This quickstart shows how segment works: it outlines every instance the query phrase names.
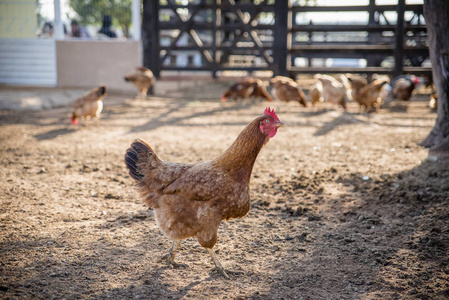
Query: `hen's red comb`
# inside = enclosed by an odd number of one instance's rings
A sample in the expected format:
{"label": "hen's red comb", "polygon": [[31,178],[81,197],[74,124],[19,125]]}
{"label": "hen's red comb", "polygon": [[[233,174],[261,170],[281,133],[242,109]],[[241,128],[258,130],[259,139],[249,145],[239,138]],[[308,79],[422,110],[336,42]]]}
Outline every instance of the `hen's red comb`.
{"label": "hen's red comb", "polygon": [[274,119],[279,121],[279,120],[274,111],[274,109],[270,109],[270,107],[267,107],[264,112],[264,114],[268,116],[272,116]]}

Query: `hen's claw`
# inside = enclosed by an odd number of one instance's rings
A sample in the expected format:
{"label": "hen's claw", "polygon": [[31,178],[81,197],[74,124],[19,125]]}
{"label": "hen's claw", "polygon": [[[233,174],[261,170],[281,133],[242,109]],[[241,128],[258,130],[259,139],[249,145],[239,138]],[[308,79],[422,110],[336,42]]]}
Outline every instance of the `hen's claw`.
{"label": "hen's claw", "polygon": [[218,273],[224,277],[224,278],[229,279],[231,278],[227,275],[227,274],[225,270],[222,268],[216,267],[212,269],[212,272],[214,272]]}
{"label": "hen's claw", "polygon": [[181,266],[181,264],[176,264],[174,261],[175,255],[178,248],[181,242],[181,240],[175,240],[171,249],[169,253],[161,258],[162,261],[165,261],[168,267],[171,268],[179,266]]}
{"label": "hen's claw", "polygon": [[223,276],[224,278],[229,279],[230,279],[230,276],[228,275],[235,276],[239,276],[244,274],[244,272],[240,271],[236,271],[226,270],[223,268],[221,269],[217,267],[216,267],[212,269],[212,272],[215,272]]}
{"label": "hen's claw", "polygon": [[221,274],[221,275],[227,279],[229,279],[230,278],[228,274],[230,274],[236,276],[244,274],[244,272],[239,271],[235,271],[225,270],[218,259],[218,258],[214,250],[210,248],[206,248],[212,259],[213,260],[216,267],[212,270]]}

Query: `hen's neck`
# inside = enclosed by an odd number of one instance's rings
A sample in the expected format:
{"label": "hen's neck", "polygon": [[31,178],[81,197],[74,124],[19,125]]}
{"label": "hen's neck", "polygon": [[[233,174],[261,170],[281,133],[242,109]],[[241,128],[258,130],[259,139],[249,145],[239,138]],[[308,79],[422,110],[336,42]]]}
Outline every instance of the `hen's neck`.
{"label": "hen's neck", "polygon": [[232,174],[240,176],[242,180],[249,180],[253,166],[258,154],[265,143],[266,136],[260,132],[259,125],[260,120],[256,119],[245,128],[239,135],[232,145],[221,155],[214,160],[215,164],[219,167]]}

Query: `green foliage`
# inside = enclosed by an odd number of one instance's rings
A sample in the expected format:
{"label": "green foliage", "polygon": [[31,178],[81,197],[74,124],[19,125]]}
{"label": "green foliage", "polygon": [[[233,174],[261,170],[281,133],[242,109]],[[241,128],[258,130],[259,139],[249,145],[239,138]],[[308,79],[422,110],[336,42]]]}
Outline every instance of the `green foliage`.
{"label": "green foliage", "polygon": [[132,0],[70,0],[67,2],[77,15],[77,19],[81,25],[94,25],[100,27],[104,15],[111,15],[113,22],[113,27],[120,27],[127,38],[129,35],[129,28],[131,24],[131,4]]}

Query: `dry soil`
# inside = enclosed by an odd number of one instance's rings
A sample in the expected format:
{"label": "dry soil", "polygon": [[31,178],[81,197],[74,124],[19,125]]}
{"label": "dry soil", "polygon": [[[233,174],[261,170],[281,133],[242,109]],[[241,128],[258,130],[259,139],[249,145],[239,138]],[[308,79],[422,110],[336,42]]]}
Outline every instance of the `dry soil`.
{"label": "dry soil", "polygon": [[176,97],[137,99],[120,95],[107,95],[101,121],[79,126],[69,124],[70,107],[25,112],[3,111],[0,115],[0,299],[157,299],[172,298],[221,299],[449,299],[449,161],[444,158],[428,157],[428,151],[417,145],[430,131],[437,115],[427,107],[427,96],[414,96],[410,102],[393,101],[378,113],[359,113],[356,103],[350,103],[347,113],[328,104],[321,109],[304,108],[296,103],[271,104],[285,125],[262,150],[256,162],[251,179],[252,210],[244,218],[222,223],[215,249],[225,268],[244,272],[227,280],[213,272],[213,263],[205,250],[192,238],[182,243],[176,260],[185,267],[170,269],[161,260],[172,243],[158,231],[152,211],[142,204],[123,162],[124,153],[134,138],[139,137],[149,142],[163,160],[192,163],[213,158],[225,150],[248,123],[261,114],[269,103],[245,101],[220,103],[219,96],[226,86],[208,84],[178,93]]}

